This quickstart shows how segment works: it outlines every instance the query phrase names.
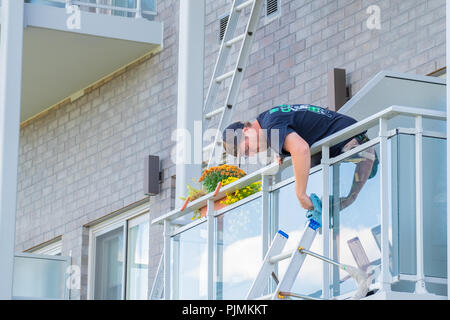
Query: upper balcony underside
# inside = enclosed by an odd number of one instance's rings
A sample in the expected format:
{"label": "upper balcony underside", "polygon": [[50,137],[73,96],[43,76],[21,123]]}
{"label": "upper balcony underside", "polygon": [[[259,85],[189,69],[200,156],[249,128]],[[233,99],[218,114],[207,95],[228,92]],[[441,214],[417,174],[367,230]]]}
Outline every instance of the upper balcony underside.
{"label": "upper balcony underside", "polygon": [[83,11],[79,12],[79,28],[74,28],[69,19],[73,13],[67,13],[65,8],[61,8],[44,5],[37,3],[25,3],[24,14],[23,64],[22,79],[22,99],[21,122],[28,120],[47,109],[62,102],[69,97],[77,97],[81,95],[84,89],[112,74],[119,69],[129,64],[147,54],[161,49],[163,40],[163,28],[162,23],[140,18],[128,17]]}

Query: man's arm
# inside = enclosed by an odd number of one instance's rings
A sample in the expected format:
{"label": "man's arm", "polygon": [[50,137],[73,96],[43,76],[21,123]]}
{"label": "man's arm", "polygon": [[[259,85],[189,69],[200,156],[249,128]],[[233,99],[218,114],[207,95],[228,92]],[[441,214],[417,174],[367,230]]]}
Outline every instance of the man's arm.
{"label": "man's arm", "polygon": [[301,205],[304,209],[311,210],[313,209],[313,205],[310,199],[306,194],[306,190],[309,174],[310,169],[311,161],[310,151],[308,143],[295,132],[290,132],[286,137],[283,146],[284,150],[288,151],[291,155],[292,161],[296,182],[296,194],[299,201]]}

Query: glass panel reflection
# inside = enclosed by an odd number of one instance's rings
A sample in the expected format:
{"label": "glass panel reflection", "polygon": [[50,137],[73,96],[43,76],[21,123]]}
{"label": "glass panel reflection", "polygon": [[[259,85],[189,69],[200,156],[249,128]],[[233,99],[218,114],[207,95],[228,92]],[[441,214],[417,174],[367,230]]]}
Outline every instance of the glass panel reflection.
{"label": "glass panel reflection", "polygon": [[[271,234],[271,240],[277,230],[282,230],[288,234],[289,238],[283,251],[294,250],[302,235],[304,227],[307,222],[306,215],[306,210],[302,208],[296,196],[295,187],[295,183],[292,183],[273,192],[271,198],[272,214],[273,212],[271,225],[273,228]],[[323,278],[321,261],[312,257],[307,256],[292,289],[292,292],[318,297],[322,296],[322,286]],[[307,190],[307,194],[316,193],[321,199],[322,195],[322,172],[319,171],[309,176]],[[319,254],[323,254],[323,237],[318,233],[310,250]],[[283,277],[288,265],[288,260],[283,260],[278,265],[278,278]],[[274,281],[271,286],[274,291],[275,287]]]}
{"label": "glass panel reflection", "polygon": [[123,278],[124,258],[124,241],[123,237],[124,231],[122,226],[118,228],[100,235],[95,238],[95,278],[94,299],[105,300],[117,300],[122,299]]}
{"label": "glass panel reflection", "polygon": [[216,299],[244,299],[261,266],[262,260],[262,232],[261,197],[253,200],[235,208],[216,218],[216,276],[215,280],[216,286]]}
{"label": "glass panel reflection", "polygon": [[14,257],[14,270],[13,293],[13,297],[17,298],[36,299],[65,299],[66,269],[69,263],[65,260],[46,259],[44,255],[29,254],[22,254]]}
{"label": "glass panel reflection", "polygon": [[416,210],[415,161],[415,139],[414,135],[399,134],[391,138],[392,148],[392,196],[393,230],[396,230],[396,234],[394,246],[398,255],[398,269],[396,273],[406,274],[411,275],[416,274],[416,219],[415,214]]}
{"label": "glass panel reflection", "polygon": [[447,203],[446,198],[446,140],[437,138],[423,137],[423,184],[424,224],[423,228],[424,232],[424,271],[426,276],[442,278],[447,278],[447,239],[446,235],[447,231],[446,207]]}
{"label": "glass panel reflection", "polygon": [[146,220],[129,228],[128,234],[127,269],[127,299],[136,300],[147,300],[148,280],[149,240],[149,221]]}
{"label": "glass panel reflection", "polygon": [[207,223],[202,223],[182,233],[172,237],[172,271],[172,299],[187,299],[198,300],[207,299]]}
{"label": "glass panel reflection", "polygon": [[[368,272],[376,280],[380,270],[381,256],[379,235],[380,231],[380,175],[375,160],[375,154],[379,156],[379,145],[364,150],[333,165],[331,172],[332,178],[331,192],[332,232],[332,251],[334,259],[345,264],[356,266]],[[337,296],[357,290],[356,282],[348,276],[346,272],[332,266],[332,295]]]}

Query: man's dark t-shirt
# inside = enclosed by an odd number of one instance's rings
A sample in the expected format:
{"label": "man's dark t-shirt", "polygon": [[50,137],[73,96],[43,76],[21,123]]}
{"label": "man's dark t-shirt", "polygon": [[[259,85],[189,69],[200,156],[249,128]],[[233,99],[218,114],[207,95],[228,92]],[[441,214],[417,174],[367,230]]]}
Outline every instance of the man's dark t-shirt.
{"label": "man's dark t-shirt", "polygon": [[[275,107],[260,114],[257,119],[262,129],[267,129],[267,144],[271,147],[283,158],[291,155],[282,148],[286,137],[290,132],[295,132],[300,136],[311,146],[316,142],[357,122],[356,120],[348,116],[320,107],[307,104],[299,105],[283,105]],[[330,156],[334,157],[340,154],[342,147],[349,142],[353,138],[350,138],[330,148]],[[278,146],[270,144],[274,128],[279,130]]]}

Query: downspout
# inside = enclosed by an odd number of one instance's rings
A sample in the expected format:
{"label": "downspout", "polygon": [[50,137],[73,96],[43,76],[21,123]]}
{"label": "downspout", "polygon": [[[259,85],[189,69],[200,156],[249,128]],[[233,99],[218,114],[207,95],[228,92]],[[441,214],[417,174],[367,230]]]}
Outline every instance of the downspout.
{"label": "downspout", "polygon": [[24,1],[10,0],[3,0],[1,14],[0,55],[0,285],[0,300],[12,299],[14,254],[15,244],[15,228],[17,193],[17,181],[19,146],[20,125],[22,59],[24,19]]}
{"label": "downspout", "polygon": [[184,0],[180,2],[179,23],[179,45],[178,68],[178,93],[177,116],[177,134],[172,135],[172,140],[176,140],[177,155],[176,158],[176,207],[181,207],[183,201],[178,198],[186,196],[187,191],[186,184],[192,184],[192,178],[198,179],[201,173],[202,151],[202,120],[204,93],[204,36],[205,4],[204,0]]}

